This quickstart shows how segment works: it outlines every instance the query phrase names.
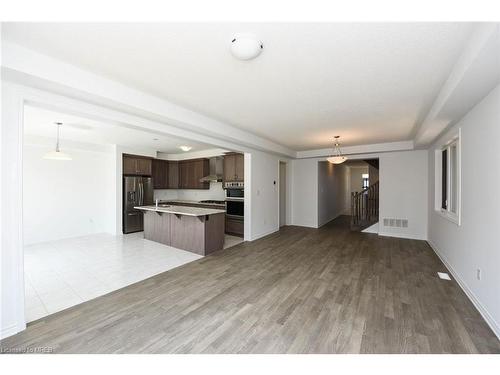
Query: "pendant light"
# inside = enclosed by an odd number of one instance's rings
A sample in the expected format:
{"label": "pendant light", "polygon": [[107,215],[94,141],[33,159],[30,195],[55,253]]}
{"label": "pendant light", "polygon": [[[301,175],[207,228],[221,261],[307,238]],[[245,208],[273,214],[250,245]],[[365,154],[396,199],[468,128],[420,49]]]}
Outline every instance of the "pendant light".
{"label": "pendant light", "polygon": [[55,124],[57,127],[57,138],[55,151],[50,151],[45,154],[43,158],[45,159],[56,160],[72,160],[72,157],[68,154],[61,152],[59,146],[59,136],[60,126],[62,126],[62,122],[56,122]]}
{"label": "pendant light", "polygon": [[338,139],[341,136],[335,136],[334,142],[334,146],[333,155],[327,158],[327,161],[333,164],[340,164],[346,161],[348,157],[343,156],[340,149],[340,145]]}

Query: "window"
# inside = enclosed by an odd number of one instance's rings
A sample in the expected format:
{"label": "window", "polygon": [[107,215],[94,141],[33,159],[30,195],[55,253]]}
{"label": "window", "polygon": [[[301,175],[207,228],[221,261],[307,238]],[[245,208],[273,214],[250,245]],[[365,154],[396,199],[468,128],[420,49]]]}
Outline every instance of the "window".
{"label": "window", "polygon": [[362,183],[363,189],[365,189],[369,187],[369,174],[362,174]]}
{"label": "window", "polygon": [[436,153],[436,210],[440,211],[445,217],[460,225],[460,153],[459,147],[460,141],[459,135],[447,143],[439,150]]}

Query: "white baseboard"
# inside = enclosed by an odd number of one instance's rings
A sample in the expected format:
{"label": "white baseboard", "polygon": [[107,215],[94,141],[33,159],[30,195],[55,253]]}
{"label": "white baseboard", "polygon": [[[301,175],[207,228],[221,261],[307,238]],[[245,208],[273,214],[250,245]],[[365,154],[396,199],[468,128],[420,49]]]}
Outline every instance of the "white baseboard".
{"label": "white baseboard", "polygon": [[500,326],[484,307],[477,298],[472,291],[467,285],[461,278],[444,256],[440,254],[440,253],[436,246],[430,240],[426,240],[432,249],[455,279],[461,288],[476,308],[492,330],[500,341]]}
{"label": "white baseboard", "polygon": [[426,240],[427,239],[420,236],[411,234],[396,233],[382,232],[378,231],[379,236],[383,236],[399,238],[408,239],[422,240]]}
{"label": "white baseboard", "polygon": [[14,324],[12,325],[1,329],[0,334],[0,340],[3,339],[4,339],[17,333],[21,331],[17,328],[17,324]]}
{"label": "white baseboard", "polygon": [[256,235],[248,241],[254,241],[271,234],[276,232],[279,231],[279,227],[278,229],[273,229],[269,231],[261,233],[261,234]]}
{"label": "white baseboard", "polygon": [[361,231],[363,233],[371,233],[378,234],[379,232],[379,222],[376,223],[368,227]]}

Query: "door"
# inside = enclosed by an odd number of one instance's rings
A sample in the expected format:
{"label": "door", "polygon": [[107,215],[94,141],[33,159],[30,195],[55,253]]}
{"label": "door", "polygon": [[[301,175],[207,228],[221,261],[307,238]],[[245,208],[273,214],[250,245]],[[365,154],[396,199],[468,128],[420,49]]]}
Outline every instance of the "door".
{"label": "door", "polygon": [[143,230],[143,213],[133,207],[139,206],[142,199],[142,177],[127,176],[123,178],[123,233],[129,233]]}
{"label": "door", "polygon": [[154,195],[153,189],[152,178],[150,177],[143,177],[142,180],[143,198],[142,205],[152,205],[154,201],[153,195]]}
{"label": "door", "polygon": [[280,227],[286,225],[286,163],[280,161],[279,168],[280,166],[279,175],[279,211],[280,209],[279,223]]}
{"label": "door", "polygon": [[139,184],[140,178],[131,176],[123,177],[124,183],[123,187],[124,201],[123,208],[124,212],[135,211],[134,207],[139,205],[140,197],[140,191]]}
{"label": "door", "polygon": [[124,214],[123,232],[125,233],[129,233],[141,231],[143,230],[143,223],[144,217],[142,212],[137,210],[136,211],[126,212]]}

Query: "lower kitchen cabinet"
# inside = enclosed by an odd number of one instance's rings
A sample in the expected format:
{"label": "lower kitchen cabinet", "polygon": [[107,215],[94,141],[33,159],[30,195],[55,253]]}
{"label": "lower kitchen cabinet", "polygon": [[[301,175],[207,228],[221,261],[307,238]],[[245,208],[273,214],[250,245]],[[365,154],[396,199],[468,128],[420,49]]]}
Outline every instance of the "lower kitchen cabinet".
{"label": "lower kitchen cabinet", "polygon": [[228,234],[234,235],[236,236],[243,237],[244,233],[244,221],[245,220],[231,217],[226,216],[225,221],[225,232]]}

